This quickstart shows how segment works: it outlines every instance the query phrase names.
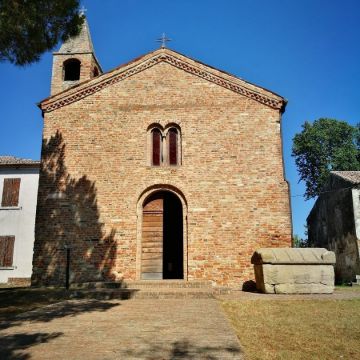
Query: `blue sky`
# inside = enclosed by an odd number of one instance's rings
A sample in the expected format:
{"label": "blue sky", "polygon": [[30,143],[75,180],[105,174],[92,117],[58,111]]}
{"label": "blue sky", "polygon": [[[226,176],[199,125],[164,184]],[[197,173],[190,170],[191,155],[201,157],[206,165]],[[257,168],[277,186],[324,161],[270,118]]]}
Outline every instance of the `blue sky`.
{"label": "blue sky", "polygon": [[[184,54],[269,89],[287,98],[289,102],[283,118],[283,141],[286,176],[291,185],[294,233],[303,235],[306,217],[314,202],[303,200],[304,186],[298,183],[298,176],[291,153],[292,137],[300,131],[304,120],[312,121],[321,117],[341,119],[353,124],[360,123],[360,0],[304,0],[298,1],[276,0],[125,0],[84,0],[83,4],[87,10],[87,16],[97,56],[104,70],[107,71],[138,56],[158,48],[159,44],[154,41],[164,32],[173,39],[169,47]],[[35,104],[49,95],[52,58],[51,53],[46,53],[40,62],[24,68],[19,68],[7,63],[0,63],[0,154],[39,159],[43,124],[41,113]]]}

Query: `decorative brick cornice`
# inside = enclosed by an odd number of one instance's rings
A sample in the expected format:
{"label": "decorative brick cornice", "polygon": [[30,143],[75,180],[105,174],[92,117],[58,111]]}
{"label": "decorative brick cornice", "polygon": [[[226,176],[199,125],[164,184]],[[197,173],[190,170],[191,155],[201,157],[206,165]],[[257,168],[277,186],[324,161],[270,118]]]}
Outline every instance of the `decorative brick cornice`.
{"label": "decorative brick cornice", "polygon": [[39,104],[43,112],[50,112],[59,108],[77,101],[90,95],[108,86],[118,82],[147,69],[161,62],[165,62],[196,76],[205,79],[218,85],[240,94],[273,108],[282,110],[286,103],[285,99],[264,89],[248,83],[240,79],[209,67],[170,50],[166,49],[162,49],[156,51],[149,56],[145,56],[139,59],[117,69],[85,83],[44,100]]}

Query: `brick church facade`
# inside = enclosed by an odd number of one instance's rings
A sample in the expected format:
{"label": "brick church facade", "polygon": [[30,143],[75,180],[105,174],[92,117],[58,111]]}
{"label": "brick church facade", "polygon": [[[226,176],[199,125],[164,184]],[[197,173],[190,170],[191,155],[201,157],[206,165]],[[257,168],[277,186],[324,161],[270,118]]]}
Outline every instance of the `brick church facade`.
{"label": "brick church facade", "polygon": [[255,249],[263,247],[291,247],[291,223],[288,185],[284,178],[281,132],[281,117],[287,101],[272,92],[168,49],[161,48],[104,74],[95,56],[86,20],[80,35],[65,42],[54,56],[50,97],[39,103],[44,119],[42,153],[32,279],[34,285],[63,284],[66,270],[66,248],[70,248],[70,268],[71,282],[110,280],[163,279],[210,280],[213,284],[237,287],[254,276],[250,259]]}

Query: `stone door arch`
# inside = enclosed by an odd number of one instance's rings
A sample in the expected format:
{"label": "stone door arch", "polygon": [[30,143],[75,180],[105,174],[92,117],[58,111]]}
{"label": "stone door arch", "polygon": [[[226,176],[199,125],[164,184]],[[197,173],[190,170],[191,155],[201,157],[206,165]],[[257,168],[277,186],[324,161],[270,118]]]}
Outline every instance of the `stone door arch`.
{"label": "stone door arch", "polygon": [[181,197],[173,191],[163,188],[157,190],[151,191],[140,198],[138,209],[138,240],[137,263],[137,278],[144,280],[177,279],[187,279],[187,253],[186,230],[186,205]]}

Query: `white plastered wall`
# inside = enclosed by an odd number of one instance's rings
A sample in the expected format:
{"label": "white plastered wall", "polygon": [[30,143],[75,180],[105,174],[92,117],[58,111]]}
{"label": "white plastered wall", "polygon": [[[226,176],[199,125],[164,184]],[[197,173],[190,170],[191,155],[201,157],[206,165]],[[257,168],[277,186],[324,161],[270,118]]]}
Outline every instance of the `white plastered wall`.
{"label": "white plastered wall", "polygon": [[[0,168],[0,236],[15,236],[13,260],[13,266],[9,268],[0,268],[0,283],[8,282],[8,278],[31,278],[34,238],[36,209],[39,174],[39,169],[35,168],[20,168]],[[4,178],[21,178],[19,194],[19,203],[17,207],[9,208],[5,208],[1,207],[1,202],[3,190]]]}
{"label": "white plastered wall", "polygon": [[353,208],[354,218],[355,225],[356,235],[358,241],[359,257],[360,255],[360,189],[352,189]]}

